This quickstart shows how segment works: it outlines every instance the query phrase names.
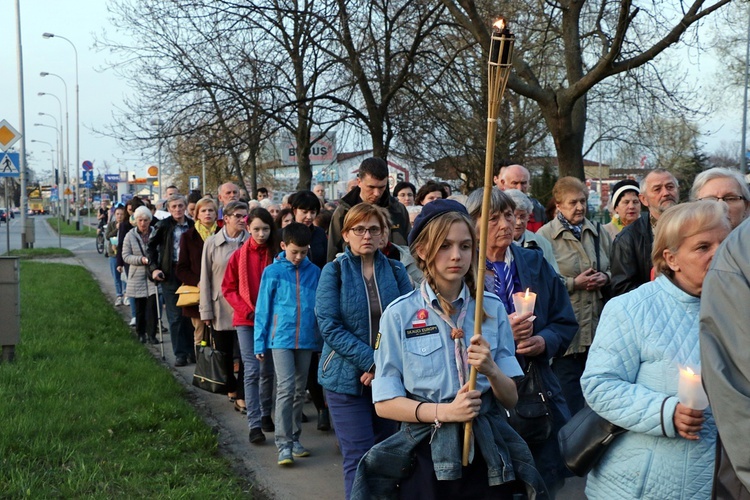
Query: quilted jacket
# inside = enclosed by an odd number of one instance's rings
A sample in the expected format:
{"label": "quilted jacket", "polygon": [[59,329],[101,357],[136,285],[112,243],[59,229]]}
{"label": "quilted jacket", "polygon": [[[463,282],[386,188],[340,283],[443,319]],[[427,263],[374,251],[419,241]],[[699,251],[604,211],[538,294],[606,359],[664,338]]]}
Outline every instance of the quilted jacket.
{"label": "quilted jacket", "polygon": [[[360,378],[363,373],[370,370],[374,364],[374,343],[377,332],[371,332],[370,321],[370,308],[362,272],[361,258],[353,255],[347,246],[344,254],[325,266],[322,272],[316,296],[316,313],[324,344],[318,374],[320,384],[329,391],[356,396],[361,395],[363,388]],[[396,298],[414,290],[403,264],[389,259],[379,251],[375,253],[374,276],[383,311]]]}
{"label": "quilted jacket", "polygon": [[716,441],[716,427],[710,408],[704,411],[705,422],[697,441],[685,440],[676,433],[673,423],[680,366],[700,367],[700,355],[698,330],[700,299],[684,292],[663,275],[655,280],[610,301],[605,307],[581,381],[584,396],[593,410],[606,419],[630,431],[617,438],[588,477],[586,493],[590,500],[638,498],[663,500],[710,498]]}

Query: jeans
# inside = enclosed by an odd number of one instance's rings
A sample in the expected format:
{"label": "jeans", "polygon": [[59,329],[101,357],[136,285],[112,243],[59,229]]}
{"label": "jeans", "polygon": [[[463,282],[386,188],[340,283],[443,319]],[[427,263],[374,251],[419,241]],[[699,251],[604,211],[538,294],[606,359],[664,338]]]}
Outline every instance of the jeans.
{"label": "jeans", "polygon": [[117,270],[117,260],[116,256],[110,256],[109,259],[110,269],[114,282],[117,297],[122,297],[124,292],[123,281],[122,283],[121,274]]}
{"label": "jeans", "polygon": [[[190,353],[194,352],[193,335],[193,329],[189,318],[183,316],[181,308],[177,306],[177,302],[178,298],[175,292],[181,284],[173,279],[170,279],[161,283],[161,287],[166,308],[166,313],[168,321],[173,352],[176,358],[187,358]],[[231,349],[229,352],[231,358]]]}
{"label": "jeans", "polygon": [[398,430],[398,422],[379,417],[376,413],[372,401],[372,391],[370,387],[365,387],[362,395],[356,396],[338,393],[326,390],[325,394],[331,416],[336,425],[336,433],[343,458],[343,466],[346,500],[350,498],[358,463],[364,454],[374,445],[389,437]]}
{"label": "jeans", "polygon": [[301,416],[305,398],[304,397],[309,366],[313,350],[285,349],[273,349],[272,354],[277,383],[277,390],[275,420],[275,440],[278,451],[292,447],[294,442],[299,440],[301,432]]}
{"label": "jeans", "polygon": [[272,356],[268,352],[263,362],[259,361],[254,354],[254,326],[237,325],[236,329],[244,368],[244,377],[245,399],[247,410],[248,425],[250,429],[261,427],[261,416],[271,416],[274,378],[274,368]]}
{"label": "jeans", "polygon": [[587,352],[573,354],[554,359],[552,363],[552,370],[558,378],[571,415],[574,415],[583,408],[585,402],[581,389],[580,379],[584,370],[587,358]]}

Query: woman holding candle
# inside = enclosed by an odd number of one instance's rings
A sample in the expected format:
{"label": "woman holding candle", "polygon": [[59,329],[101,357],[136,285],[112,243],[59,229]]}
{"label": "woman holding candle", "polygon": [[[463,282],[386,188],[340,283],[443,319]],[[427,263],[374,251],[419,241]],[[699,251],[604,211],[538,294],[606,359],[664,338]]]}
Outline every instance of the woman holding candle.
{"label": "woman holding candle", "polygon": [[[700,302],[703,281],[715,252],[730,230],[726,206],[716,202],[694,202],[675,206],[664,212],[657,227],[652,254],[653,266],[660,275],[654,280],[609,302],[603,313],[581,382],[586,401],[600,416],[630,431],[617,438],[600,461],[589,474],[586,491],[588,498],[651,498],[655,499],[710,498],[716,438],[716,427],[710,409],[691,408],[686,405],[703,406],[694,390],[702,389],[697,375],[700,362],[698,331]],[[693,393],[680,394],[679,385],[692,387]],[[690,375],[685,367],[693,367],[696,374]]]}
{"label": "woman holding candle", "polygon": [[561,177],[553,187],[553,196],[556,202],[557,216],[541,228],[537,234],[546,238],[552,245],[559,268],[559,273],[564,282],[579,325],[578,331],[563,355],[553,361],[552,368],[560,381],[567,404],[573,415],[585,406],[580,385],[580,378],[585,366],[589,347],[593,339],[604,303],[602,289],[611,279],[609,258],[611,246],[611,240],[608,234],[599,224],[595,225],[586,218],[588,190],[583,182],[573,177]]}
{"label": "woman holding candle", "polygon": [[[576,333],[578,327],[567,291],[555,271],[545,258],[542,252],[512,244],[515,225],[515,204],[505,191],[493,188],[490,201],[485,282],[484,289],[502,300],[514,338],[516,357],[524,368],[532,361],[546,389],[553,420],[552,433],[544,440],[539,441],[526,439],[537,467],[544,479],[551,496],[563,485],[567,471],[560,456],[557,441],[557,432],[571,416],[557,378],[549,366],[550,359],[563,354]],[[477,226],[481,213],[483,189],[478,189],[469,195],[466,206]],[[530,301],[525,296],[526,289],[535,296],[534,310],[521,314],[514,303],[514,294],[525,293],[520,302]]]}

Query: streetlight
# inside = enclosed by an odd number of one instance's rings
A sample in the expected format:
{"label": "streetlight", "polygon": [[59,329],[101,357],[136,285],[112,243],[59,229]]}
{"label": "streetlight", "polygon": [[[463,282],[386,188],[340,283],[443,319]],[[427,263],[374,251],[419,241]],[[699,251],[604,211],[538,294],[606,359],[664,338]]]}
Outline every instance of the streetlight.
{"label": "streetlight", "polygon": [[[38,96],[46,96],[53,97],[58,102],[58,106],[60,114],[60,122],[62,122],[62,105],[61,101],[57,95],[52,93],[46,92],[38,92]],[[67,181],[67,170],[66,174],[63,179],[63,186]],[[60,144],[62,144],[62,127],[60,130]],[[41,117],[41,115],[46,115],[50,116],[54,118],[54,116],[46,113],[39,113]],[[62,147],[59,148],[61,159],[62,157]],[[62,160],[59,167],[62,168]],[[65,193],[64,185],[62,192]],[[56,125],[58,123],[55,118]]]}
{"label": "streetlight", "polygon": [[[59,135],[61,135],[59,130],[56,126],[54,127],[50,125],[42,123],[34,123],[33,126],[52,128],[55,130],[55,136],[56,140],[57,148],[52,150],[61,153],[60,146],[60,139]],[[55,169],[55,184],[59,187],[59,180],[58,176],[61,166],[61,162],[58,162],[58,168]],[[54,117],[45,113],[38,113],[41,115],[46,115],[52,117],[54,120]],[[41,142],[40,140],[36,142]]]}
{"label": "streetlight", "polygon": [[67,195],[64,194],[70,179],[69,170],[70,159],[69,124],[68,101],[68,87],[66,81],[59,75],[49,72],[40,72],[40,77],[52,76],[58,78],[63,83],[65,94],[65,124],[66,148],[64,166],[65,164],[65,173],[60,192],[63,193],[65,217],[68,222],[70,218],[69,205]]}
{"label": "streetlight", "polygon": [[162,196],[162,175],[161,152],[161,148],[163,137],[162,132],[164,121],[158,118],[150,119],[150,124],[156,127],[158,132],[158,156],[157,160],[158,166],[158,182],[159,186],[158,195],[158,200],[161,200]]}
{"label": "streetlight", "polygon": [[66,37],[47,32],[46,32],[41,35],[46,39],[53,38],[59,38],[69,43],[74,50],[75,60],[76,100],[76,158],[75,162],[76,174],[76,184],[75,188],[76,200],[75,207],[76,229],[80,231],[79,206],[79,202],[80,198],[79,194],[80,180],[80,171],[81,167],[80,162],[80,125],[79,102],[79,80],[78,57],[78,53],[75,44]]}
{"label": "streetlight", "polygon": [[[46,116],[52,118],[55,123],[57,150],[59,154],[58,163],[58,169],[56,169],[55,184],[58,191],[58,209],[61,208],[60,196],[61,192],[60,190],[63,186],[61,186],[60,177],[64,178],[63,179],[62,185],[64,185],[65,177],[64,173],[62,171],[63,160],[62,137],[62,124],[58,129],[58,122],[55,116],[51,114],[43,112],[38,112],[39,116]],[[49,125],[43,124],[34,124],[34,126],[45,126],[49,127]],[[61,215],[61,211],[58,214],[59,217]],[[62,192],[64,194],[64,187]]]}

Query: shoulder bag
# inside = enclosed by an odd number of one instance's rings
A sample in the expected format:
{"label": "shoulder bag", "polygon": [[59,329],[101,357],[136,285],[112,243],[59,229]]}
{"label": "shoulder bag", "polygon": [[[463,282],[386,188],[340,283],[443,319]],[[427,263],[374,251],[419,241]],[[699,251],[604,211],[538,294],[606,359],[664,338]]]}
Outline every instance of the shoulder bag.
{"label": "shoulder bag", "polygon": [[193,385],[209,392],[220,394],[228,394],[227,383],[228,375],[226,369],[225,358],[228,354],[216,350],[212,332],[212,327],[208,326],[206,328],[208,339],[207,346],[202,341],[201,346],[197,347],[195,371],[193,378]]}
{"label": "shoulder bag", "polygon": [[537,361],[528,361],[524,372],[524,376],[516,380],[518,392],[518,400],[516,405],[513,409],[508,411],[510,424],[528,444],[545,442],[552,435],[552,416],[550,410],[545,388],[537,367]]}
{"label": "shoulder bag", "polygon": [[199,287],[195,286],[186,285],[182,284],[175,292],[175,294],[178,295],[178,300],[176,306],[181,307],[195,306],[199,305],[200,297],[200,292]]}
{"label": "shoulder bag", "polygon": [[572,417],[560,430],[558,434],[558,443],[563,460],[567,468],[577,476],[585,476],[598,462],[614,439],[619,435],[625,433],[626,429],[613,424],[597,414],[589,406],[586,406]]}

